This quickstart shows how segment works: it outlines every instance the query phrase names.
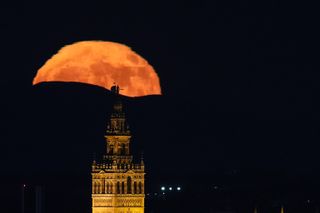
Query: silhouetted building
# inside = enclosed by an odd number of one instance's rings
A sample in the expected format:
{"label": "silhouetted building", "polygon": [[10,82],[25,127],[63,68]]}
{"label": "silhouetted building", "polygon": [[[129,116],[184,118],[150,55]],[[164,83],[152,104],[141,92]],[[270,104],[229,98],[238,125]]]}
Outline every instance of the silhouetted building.
{"label": "silhouetted building", "polygon": [[21,212],[24,213],[44,213],[44,190],[42,186],[35,185],[23,184],[21,187]]}

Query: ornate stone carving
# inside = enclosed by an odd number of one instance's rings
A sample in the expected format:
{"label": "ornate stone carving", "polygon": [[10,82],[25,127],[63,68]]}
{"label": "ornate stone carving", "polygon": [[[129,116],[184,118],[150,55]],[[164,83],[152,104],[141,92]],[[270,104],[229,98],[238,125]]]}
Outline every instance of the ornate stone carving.
{"label": "ornate stone carving", "polygon": [[93,206],[96,207],[112,207],[112,198],[97,198],[93,199]]}

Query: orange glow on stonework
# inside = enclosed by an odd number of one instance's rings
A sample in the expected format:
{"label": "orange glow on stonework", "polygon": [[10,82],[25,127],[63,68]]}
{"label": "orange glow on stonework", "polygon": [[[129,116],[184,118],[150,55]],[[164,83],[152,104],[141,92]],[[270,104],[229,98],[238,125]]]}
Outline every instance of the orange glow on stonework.
{"label": "orange glow on stonework", "polygon": [[64,47],[41,67],[38,71],[33,81],[33,85],[42,82],[58,81],[59,82],[78,82],[96,85],[97,86],[103,87],[109,90],[115,83],[120,86],[121,89],[120,94],[131,97],[144,96],[146,95],[161,94],[161,89],[158,76],[152,66],[143,58],[133,51],[127,46],[115,42],[95,41],[82,41]]}

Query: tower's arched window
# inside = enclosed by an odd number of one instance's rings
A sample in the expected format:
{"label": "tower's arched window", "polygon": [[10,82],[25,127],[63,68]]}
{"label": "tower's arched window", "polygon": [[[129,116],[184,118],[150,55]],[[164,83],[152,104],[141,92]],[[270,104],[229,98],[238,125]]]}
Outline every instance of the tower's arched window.
{"label": "tower's arched window", "polygon": [[121,155],[125,155],[126,153],[125,147],[126,149],[125,144],[122,144],[121,147]]}
{"label": "tower's arched window", "polygon": [[110,194],[113,194],[113,183],[110,183]]}
{"label": "tower's arched window", "polygon": [[105,193],[108,194],[109,194],[110,191],[109,186],[109,182],[107,182],[106,187]]}
{"label": "tower's arched window", "polygon": [[124,182],[122,182],[122,186],[121,189],[122,187],[121,193],[124,194],[125,186],[124,187]]}
{"label": "tower's arched window", "polygon": [[139,182],[139,194],[143,193],[142,192],[142,184],[143,183]]}
{"label": "tower's arched window", "polygon": [[132,192],[131,188],[132,182],[131,178],[132,177],[128,176],[127,181],[127,194],[131,194]]}
{"label": "tower's arched window", "polygon": [[134,182],[134,194],[137,194],[137,184],[138,183]]}
{"label": "tower's arched window", "polygon": [[110,147],[109,154],[112,155],[113,155],[114,149],[113,145],[110,145]]}
{"label": "tower's arched window", "polygon": [[100,185],[98,181],[97,183],[97,188],[96,186],[97,194],[101,193],[100,192]]}
{"label": "tower's arched window", "polygon": [[119,194],[120,194],[120,182],[117,182],[116,189],[116,193]]}

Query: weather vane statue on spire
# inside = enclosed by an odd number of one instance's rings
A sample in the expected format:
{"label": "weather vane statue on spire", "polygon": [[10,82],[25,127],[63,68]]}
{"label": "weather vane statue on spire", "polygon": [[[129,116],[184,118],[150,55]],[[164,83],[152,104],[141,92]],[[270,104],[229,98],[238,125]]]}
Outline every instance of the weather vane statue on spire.
{"label": "weather vane statue on spire", "polygon": [[119,89],[120,91],[119,84],[118,86],[115,82],[114,84],[111,88],[111,92],[117,94],[119,94]]}
{"label": "weather vane statue on spire", "polygon": [[119,85],[114,82],[114,84],[111,88],[111,92],[118,95],[120,94],[120,90],[124,90],[122,89],[120,89]]}

